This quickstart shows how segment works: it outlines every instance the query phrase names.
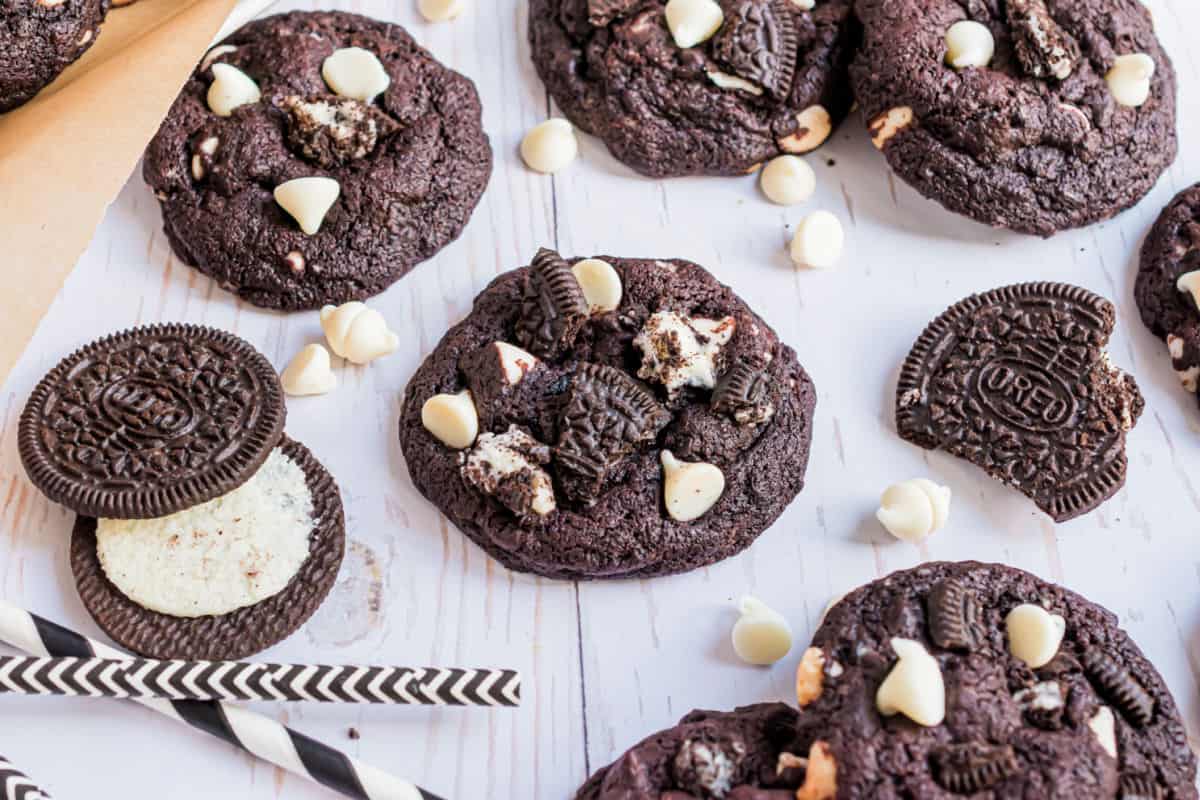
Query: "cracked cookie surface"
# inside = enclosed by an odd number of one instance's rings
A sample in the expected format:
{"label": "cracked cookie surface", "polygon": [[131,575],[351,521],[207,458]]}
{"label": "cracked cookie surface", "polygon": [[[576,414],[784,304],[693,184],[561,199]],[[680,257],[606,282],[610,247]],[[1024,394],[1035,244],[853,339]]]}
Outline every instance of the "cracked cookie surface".
{"label": "cracked cookie surface", "polygon": [[[252,22],[214,49],[189,80],[145,154],[144,177],[161,202],[165,230],[176,255],[248,301],[267,308],[297,310],[363,299],[382,291],[456,238],[466,225],[490,178],[493,152],[481,125],[481,109],[476,89],[468,79],[442,66],[399,26],[341,12],[292,12]],[[342,48],[362,48],[377,57],[389,81],[385,90],[369,102],[337,95],[322,75],[326,58]],[[289,180],[315,176],[335,179],[341,191],[314,235],[305,234],[271,194]],[[234,108],[230,116],[217,116],[207,103],[215,63],[234,66],[257,84],[262,98]]]}
{"label": "cracked cookie surface", "polygon": [[848,0],[820,0],[811,11],[790,0],[722,0],[723,25],[712,38],[686,50],[678,47],[668,28],[663,0],[530,0],[529,33],[534,63],[554,99],[576,125],[602,139],[616,158],[651,178],[695,174],[740,175],[778,154],[808,152],[821,144],[848,113],[851,97],[845,71],[859,34]]}
{"label": "cracked cookie surface", "polygon": [[16,108],[28,101],[89,49],[99,34],[100,27],[110,6],[109,0],[68,0],[56,4],[18,0],[0,0],[0,113]]}
{"label": "cracked cookie surface", "polygon": [[[865,27],[863,46],[850,71],[855,93],[876,143],[895,172],[919,192],[955,212],[990,225],[1042,236],[1104,220],[1140,201],[1174,159],[1177,146],[1175,120],[1176,84],[1172,64],[1155,36],[1149,10],[1135,0],[891,0],[858,0],[855,8]],[[964,19],[978,22],[990,31],[996,49],[988,66],[957,70],[945,63],[947,29]],[[1147,54],[1155,66],[1146,102],[1137,107],[1119,105],[1105,78],[1119,55]]]}
{"label": "cracked cookie surface", "polygon": [[[558,578],[646,577],[686,571],[730,557],[752,544],[803,488],[816,392],[792,350],[728,288],[692,262],[601,257],[621,285],[616,310],[597,311],[581,298],[572,267],[580,262],[543,249],[531,266],[500,275],[476,300],[471,315],[449,331],[408,384],[400,424],[400,440],[415,486],[483,549],[510,568]],[[478,437],[461,450],[446,445],[425,426],[424,406],[435,396],[456,398],[455,413],[477,418]],[[676,485],[706,489],[712,505],[682,506],[687,522],[668,514],[668,499]],[[719,474],[724,486],[705,483]]]}

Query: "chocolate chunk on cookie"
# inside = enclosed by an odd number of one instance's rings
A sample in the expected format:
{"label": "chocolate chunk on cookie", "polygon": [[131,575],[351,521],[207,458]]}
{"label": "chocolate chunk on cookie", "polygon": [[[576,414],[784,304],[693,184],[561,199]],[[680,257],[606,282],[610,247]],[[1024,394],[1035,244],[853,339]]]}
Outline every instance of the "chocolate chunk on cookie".
{"label": "chocolate chunk on cookie", "polygon": [[1180,192],[1162,212],[1143,244],[1135,289],[1135,296],[1142,320],[1154,334],[1165,341],[1176,372],[1185,390],[1195,395],[1200,377],[1200,279],[1200,183]]}
{"label": "chocolate chunk on cookie", "polygon": [[992,477],[1026,494],[1057,522],[1066,521],[1096,508],[1122,488],[1126,473],[1125,438],[1145,406],[1133,377],[1112,366],[1104,349],[1115,325],[1115,309],[1108,301],[1081,288],[1063,284],[1037,283],[1006,287],[968,298],[947,310],[924,331],[903,365],[897,392],[897,428],[901,437],[922,447],[948,452],[986,470]]}
{"label": "chocolate chunk on cookie", "polygon": [[259,472],[242,485],[214,501],[162,519],[131,521],[78,517],[69,550],[71,567],[83,605],[105,632],[124,648],[153,659],[236,660],[261,652],[291,635],[314,614],[334,585],[345,549],[345,524],[341,497],[335,481],[306,447],[285,437]]}
{"label": "chocolate chunk on cookie", "polygon": [[644,577],[687,571],[737,554],[769,526],[804,486],[816,392],[792,350],[728,288],[693,263],[619,258],[569,259],[543,248],[532,265],[500,276],[476,299],[472,313],[447,334],[412,379],[406,391],[400,426],[401,443],[414,485],[474,542],[510,568],[561,579]]}
{"label": "chocolate chunk on cookie", "polygon": [[[806,153],[821,145],[847,114],[852,100],[845,71],[861,32],[851,12],[851,0],[820,0],[811,9],[791,0],[722,0],[706,8],[709,15],[719,12],[718,25],[693,45],[690,35],[676,36],[674,31],[695,28],[692,19],[669,19],[665,3],[642,0],[530,0],[529,33],[535,66],[554,99],[575,125],[601,138],[616,158],[644,175],[659,177],[695,174],[741,175],[780,153]],[[685,17],[701,4],[684,5],[679,13]]]}
{"label": "chocolate chunk on cookie", "polygon": [[783,703],[767,703],[739,708],[731,712],[694,711],[683,718],[675,727],[659,732],[634,745],[615,762],[598,770],[576,794],[576,800],[684,800],[689,797],[707,800],[794,800],[805,781],[805,769],[798,766],[809,753],[796,747],[795,730],[799,714]]}
{"label": "chocolate chunk on cookie", "polygon": [[161,517],[216,498],[242,484],[261,466],[280,439],[287,414],[275,368],[253,346],[232,334],[194,325],[172,324],[139,328],[109,336],[87,346],[62,361],[36,386],[19,420],[18,450],[31,482],[47,496],[82,515],[134,519]]}
{"label": "chocolate chunk on cookie", "polygon": [[[805,690],[795,732],[799,747],[820,740],[836,765],[837,798],[1039,797],[1048,800],[1103,800],[1140,797],[1195,799],[1196,764],[1179,711],[1163,680],[1110,612],[1067,590],[1009,566],[943,561],[896,573],[853,591],[830,610],[803,659],[799,682]],[[917,710],[939,703],[944,710],[940,718],[916,721]],[[820,670],[803,670],[803,664],[820,664]]]}
{"label": "chocolate chunk on cookie", "polygon": [[27,0],[29,1],[0,3],[0,113],[11,110],[27,102],[88,50],[97,38],[102,23],[110,6],[109,0]]}
{"label": "chocolate chunk on cookie", "polygon": [[[950,0],[860,0],[855,7],[865,29],[863,45],[849,73],[874,141],[894,171],[919,192],[955,212],[990,225],[1043,236],[1106,219],[1140,201],[1176,155],[1176,81],[1172,64],[1155,35],[1149,10],[1137,0],[1009,0],[1003,3]],[[964,24],[975,46],[966,54],[954,51],[960,42]]]}
{"label": "chocolate chunk on cookie", "polygon": [[493,161],[476,90],[470,80],[442,66],[400,26],[342,12],[291,12],[249,23],[208,54],[185,86],[146,153],[143,176],[161,202],[167,236],[178,257],[257,306],[291,311],[364,299],[382,291],[456,238],[465,227],[489,180]]}

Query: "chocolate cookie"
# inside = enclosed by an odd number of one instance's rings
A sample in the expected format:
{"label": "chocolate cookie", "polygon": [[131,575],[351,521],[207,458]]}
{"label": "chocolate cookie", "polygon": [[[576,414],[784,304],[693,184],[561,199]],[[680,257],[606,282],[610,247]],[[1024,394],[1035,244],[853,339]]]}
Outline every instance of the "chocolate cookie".
{"label": "chocolate cookie", "polygon": [[996,479],[1026,494],[1057,522],[1066,521],[1096,508],[1123,487],[1126,474],[1125,438],[1145,406],[1134,378],[1112,365],[1104,348],[1114,327],[1116,311],[1110,302],[1081,288],[1063,284],[1033,283],[1002,288],[968,298],[947,310],[924,331],[903,365],[897,391],[897,429],[902,438],[927,449],[942,450],[979,466]]}
{"label": "chocolate cookie", "polygon": [[[838,800],[972,797],[1080,800],[1120,798],[1196,799],[1196,759],[1189,748],[1186,730],[1165,683],[1110,612],[1065,589],[1006,566],[965,562],[928,564],[894,574],[856,590],[830,610],[803,659],[798,681],[803,706],[796,737],[802,745],[824,744],[835,765]],[[919,723],[910,718],[916,708],[935,708],[941,703],[943,714]]]}
{"label": "chocolate cookie", "polygon": [[666,4],[660,0],[530,0],[529,32],[534,62],[552,97],[577,126],[602,138],[615,157],[646,176],[661,177],[693,174],[740,175],[780,153],[806,153],[823,143],[848,112],[851,98],[845,71],[860,34],[848,0],[821,0],[809,11],[791,0],[721,0],[723,20],[714,35],[697,45],[681,49],[667,24]]}
{"label": "chocolate cookie", "polygon": [[[1109,218],[1139,201],[1176,157],[1175,74],[1155,35],[1149,10],[1137,0],[859,0],[855,8],[865,28],[863,47],[850,71],[855,92],[877,147],[882,149],[893,170],[922,194],[957,212],[987,224],[1042,236]],[[970,46],[954,49],[961,67],[949,64],[947,33],[965,20],[982,27],[958,27],[951,37],[969,40]]]}
{"label": "chocolate cookie", "polygon": [[24,0],[0,0],[0,113],[12,110],[28,101],[82,55],[94,42],[110,5],[109,0],[61,0],[57,2],[31,2]]}
{"label": "chocolate cookie", "polygon": [[541,250],[531,266],[501,275],[476,299],[473,312],[445,336],[412,379],[406,391],[400,427],[400,440],[414,485],[478,545],[512,569],[560,578],[648,577],[690,570],[738,554],[772,523],[803,487],[816,394],[795,353],[731,291],[693,262],[609,258],[566,261],[550,250]]}
{"label": "chocolate cookie", "polygon": [[267,308],[295,311],[366,298],[383,290],[460,235],[490,178],[492,156],[475,87],[469,80],[439,64],[399,26],[341,12],[291,12],[250,23],[211,51],[186,85],[145,154],[144,177],[162,203],[165,231],[177,255],[244,299]]}
{"label": "chocolate cookie", "polygon": [[172,324],[139,328],[109,336],[87,346],[60,362],[35,388],[19,420],[18,451],[32,483],[52,500],[84,515],[138,519],[164,516],[215,498],[244,483],[260,467],[281,436],[287,411],[273,366],[250,344],[231,334],[194,325]]}
{"label": "chocolate cookie", "polygon": [[1135,289],[1135,296],[1143,322],[1157,336],[1166,342],[1174,367],[1185,389],[1195,395],[1200,374],[1200,310],[1197,305],[1197,293],[1200,289],[1200,183],[1181,191],[1161,214],[1143,244]]}
{"label": "chocolate cookie", "polygon": [[803,783],[803,770],[792,768],[779,769],[782,754],[784,765],[791,763],[798,719],[797,711],[780,702],[742,707],[732,712],[694,711],[683,718],[677,726],[652,735],[630,749],[615,762],[597,771],[578,792],[575,800],[683,800],[693,798],[736,800],[795,800],[797,788]]}
{"label": "chocolate cookie", "polygon": [[[283,590],[259,602],[225,614],[186,617],[154,611],[132,600],[117,587],[103,565],[97,551],[97,519],[81,516],[76,521],[70,551],[71,566],[82,603],[101,628],[117,643],[134,652],[150,658],[200,660],[234,660],[253,655],[287,638],[312,616],[328,594],[336,579],[345,548],[345,522],[339,490],[334,480],[305,446],[284,437],[279,446],[279,453],[301,469],[312,501],[312,529],[308,538],[308,554]],[[199,527],[179,535],[199,537],[221,534]],[[211,592],[222,587],[210,586]]]}

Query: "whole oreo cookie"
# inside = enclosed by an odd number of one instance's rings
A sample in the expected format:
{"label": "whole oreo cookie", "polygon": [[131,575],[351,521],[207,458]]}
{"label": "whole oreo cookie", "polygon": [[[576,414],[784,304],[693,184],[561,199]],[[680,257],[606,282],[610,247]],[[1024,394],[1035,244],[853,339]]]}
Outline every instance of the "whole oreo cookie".
{"label": "whole oreo cookie", "polygon": [[477,298],[471,315],[450,330],[412,379],[406,391],[400,426],[400,441],[415,486],[477,544],[510,568],[561,579],[646,577],[686,571],[730,557],[750,545],[771,524],[804,486],[816,392],[792,350],[730,290],[693,262],[615,258],[568,260],[542,249],[532,265],[500,276]]}
{"label": "whole oreo cookie", "polygon": [[1135,291],[1135,295],[1142,320],[1151,331],[1166,342],[1175,369],[1185,389],[1195,395],[1200,377],[1200,308],[1196,305],[1200,294],[1200,183],[1181,191],[1161,214],[1143,244]]}
{"label": "whole oreo cookie", "polygon": [[[259,307],[287,310],[309,309],[368,297],[382,291],[456,238],[465,227],[489,180],[493,161],[476,90],[470,80],[440,64],[400,26],[342,12],[292,12],[249,23],[212,51],[185,86],[146,153],[143,176],[161,202],[166,233],[177,256]],[[320,180],[279,188],[301,177]]]}
{"label": "whole oreo cookie", "polygon": [[[97,519],[81,516],[77,518],[70,548],[71,567],[82,603],[100,627],[115,641],[127,649],[149,658],[197,660],[237,660],[260,652],[290,636],[315,613],[335,583],[345,550],[345,523],[341,497],[335,481],[305,446],[284,437],[279,446],[279,453],[301,469],[311,499],[313,527],[308,538],[308,554],[283,590],[257,603],[224,614],[184,617],[150,610],[124,594],[108,575],[97,551]],[[213,531],[180,528],[177,538],[212,535]],[[176,542],[168,547],[186,546],[187,542]],[[214,593],[224,588],[213,585],[209,588]],[[216,558],[215,549],[208,551],[210,558]]]}
{"label": "whole oreo cookie", "polygon": [[852,102],[845,71],[860,33],[848,0],[821,0],[809,11],[791,0],[722,0],[723,24],[709,40],[685,49],[678,46],[668,27],[664,3],[657,0],[530,0],[529,33],[535,66],[554,99],[577,126],[602,138],[615,157],[646,176],[659,177],[695,174],[740,175],[780,153],[805,153],[821,145],[846,115]]}
{"label": "whole oreo cookie", "polygon": [[732,712],[693,711],[672,728],[653,734],[634,746],[613,763],[598,770],[576,794],[576,800],[682,800],[699,797],[708,800],[794,800],[803,781],[803,769],[779,769],[780,763],[789,764],[788,756],[796,756],[794,745],[798,716],[795,710],[779,702],[742,707]]}
{"label": "whole oreo cookie", "polygon": [[[929,564],[896,573],[854,591],[830,610],[802,661],[798,685],[803,699],[797,737],[801,745],[823,743],[836,768],[836,797],[848,800],[915,798],[1038,798],[1042,800],[1110,800],[1114,798],[1196,799],[1196,761],[1177,707],[1162,678],[1108,611],[1067,590],[1012,567],[964,562]],[[914,723],[903,706],[943,706],[942,717]],[[900,697],[900,708],[886,704]]]}
{"label": "whole oreo cookie", "polygon": [[[855,8],[865,28],[864,44],[851,70],[854,89],[877,147],[881,148],[893,170],[921,193],[953,211],[987,224],[1042,236],[1106,219],[1138,202],[1173,161],[1177,150],[1175,122],[1176,83],[1172,63],[1156,39],[1149,10],[1137,0],[1029,0],[962,2],[958,0],[859,0]],[[966,61],[959,69],[947,63],[949,30],[968,21],[982,27],[955,34],[979,39],[960,56]],[[1154,70],[1146,85],[1130,91],[1148,70]]]}
{"label": "whole oreo cookie", "polygon": [[0,5],[0,113],[6,112],[28,101],[89,49],[94,42],[110,5],[109,0],[71,0],[55,2],[4,0]]}
{"label": "whole oreo cookie", "polygon": [[139,328],[106,337],[65,358],[35,388],[20,418],[18,451],[32,483],[48,497],[82,515],[134,519],[162,517],[212,499],[241,485],[258,469],[281,438],[286,415],[282,390],[272,365],[250,344],[232,334],[194,325],[170,324]]}
{"label": "whole oreo cookie", "polygon": [[900,437],[927,449],[945,451],[983,468],[994,478],[1026,494],[1056,521],[1065,521],[1093,510],[1119,490],[1126,477],[1125,438],[1145,407],[1134,378],[1112,366],[1104,349],[1115,325],[1115,308],[1107,300],[1080,288],[1063,284],[1033,283],[1002,288],[968,298],[943,313],[922,334],[903,365],[897,391],[897,426]]}

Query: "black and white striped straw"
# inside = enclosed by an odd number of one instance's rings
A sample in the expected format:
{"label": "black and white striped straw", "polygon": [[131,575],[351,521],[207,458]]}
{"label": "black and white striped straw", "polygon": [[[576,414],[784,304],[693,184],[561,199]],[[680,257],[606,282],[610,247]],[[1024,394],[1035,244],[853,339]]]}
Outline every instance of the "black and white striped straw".
{"label": "black and white striped straw", "polygon": [[482,669],[291,665],[244,662],[170,661],[139,659],[0,657],[0,693],[140,699],[315,702],[328,703],[513,707],[519,705],[520,677],[514,670]]}
{"label": "black and white striped straw", "polygon": [[4,756],[0,755],[0,800],[50,800],[50,795],[35,785],[27,776],[17,769]]}
{"label": "black and white striped straw", "polygon": [[[272,719],[224,702],[150,699],[137,699],[139,703],[166,716],[204,731],[265,761],[355,800],[443,800],[410,782],[391,775],[284,726]],[[42,657],[129,660],[127,655],[0,600],[0,640],[32,655]]]}

